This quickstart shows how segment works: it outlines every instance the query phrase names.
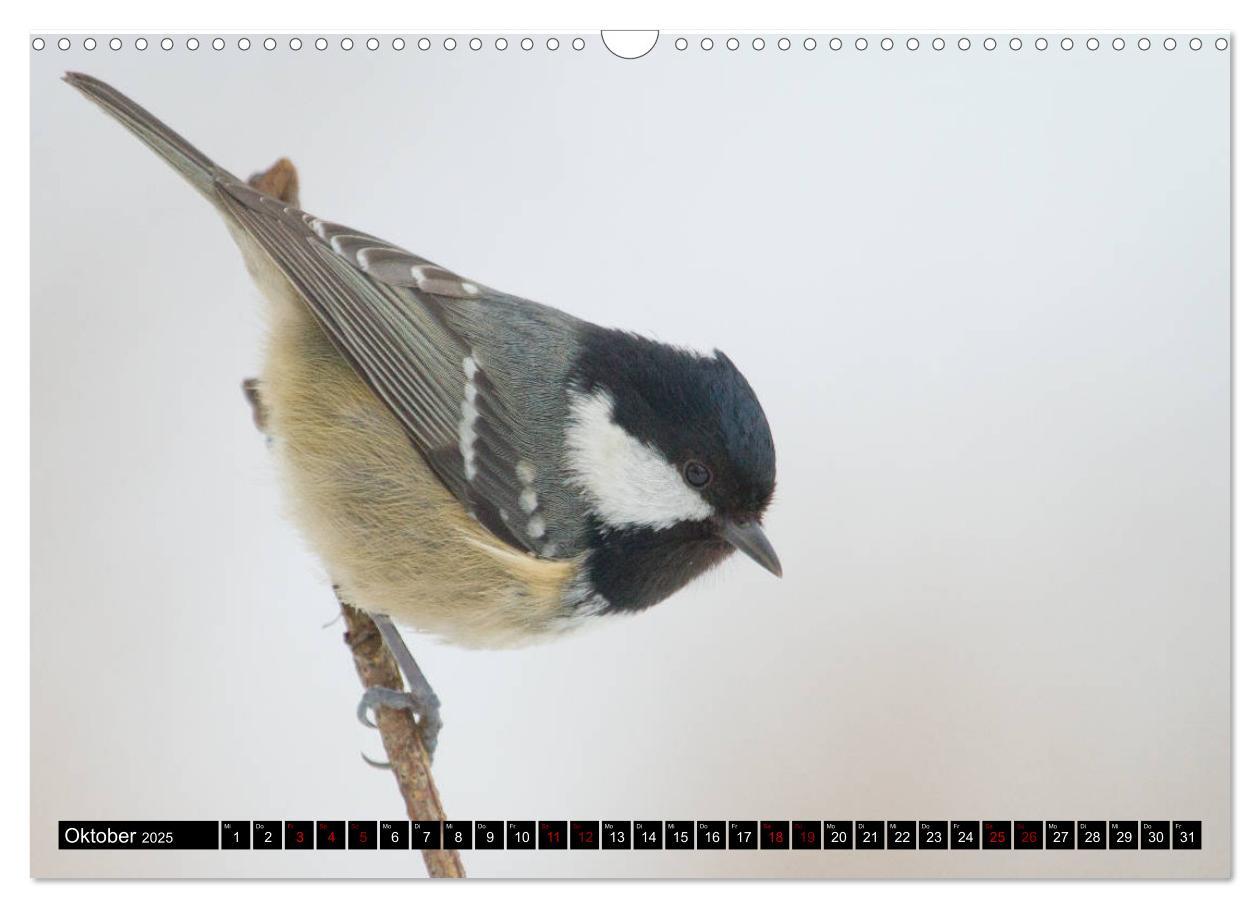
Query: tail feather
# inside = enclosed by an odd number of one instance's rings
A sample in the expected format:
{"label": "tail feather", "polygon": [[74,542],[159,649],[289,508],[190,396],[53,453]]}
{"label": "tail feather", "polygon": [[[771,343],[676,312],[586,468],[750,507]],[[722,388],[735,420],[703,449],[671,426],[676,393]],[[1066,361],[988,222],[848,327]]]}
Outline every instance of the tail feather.
{"label": "tail feather", "polygon": [[239,182],[234,176],[221,168],[199,151],[191,144],[142,107],[106,83],[82,73],[67,72],[63,78],[128,129],[166,161],[204,195],[217,205],[221,203],[215,189],[216,184]]}

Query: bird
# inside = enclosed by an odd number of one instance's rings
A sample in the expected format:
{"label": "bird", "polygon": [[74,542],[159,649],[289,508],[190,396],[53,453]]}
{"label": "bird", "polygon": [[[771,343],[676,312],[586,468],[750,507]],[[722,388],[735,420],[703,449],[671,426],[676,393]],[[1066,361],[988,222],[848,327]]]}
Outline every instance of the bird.
{"label": "bird", "polygon": [[246,387],[276,457],[291,516],[345,600],[371,615],[398,661],[411,690],[368,689],[358,707],[361,720],[383,706],[415,711],[431,754],[436,745],[440,702],[407,649],[394,621],[454,644],[476,648],[517,646],[554,637],[603,617],[637,612],[661,602],[738,550],[780,578],[782,565],[762,526],[776,486],[776,449],[767,418],[751,384],[724,353],[694,351],[592,323],[552,307],[494,290],[372,235],[320,218],[236,178],[119,90],[87,74],[69,72],[63,78],[162,157],[221,214],[266,302],[267,337],[261,376]]}

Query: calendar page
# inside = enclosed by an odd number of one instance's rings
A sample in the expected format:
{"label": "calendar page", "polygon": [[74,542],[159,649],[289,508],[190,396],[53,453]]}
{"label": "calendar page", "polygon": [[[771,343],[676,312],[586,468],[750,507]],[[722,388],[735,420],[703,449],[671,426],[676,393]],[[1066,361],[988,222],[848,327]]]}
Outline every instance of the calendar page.
{"label": "calendar page", "polygon": [[1231,870],[1231,34],[1147,31],[97,32],[31,34],[31,874],[44,878],[1224,878]]}

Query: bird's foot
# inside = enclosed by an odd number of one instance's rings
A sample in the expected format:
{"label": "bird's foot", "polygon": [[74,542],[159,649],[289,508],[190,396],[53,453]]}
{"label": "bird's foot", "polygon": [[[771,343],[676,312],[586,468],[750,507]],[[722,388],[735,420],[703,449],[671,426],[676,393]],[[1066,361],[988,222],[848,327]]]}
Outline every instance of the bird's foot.
{"label": "bird's foot", "polygon": [[[367,689],[360,700],[357,709],[358,720],[369,728],[378,728],[373,715],[380,707],[407,711],[412,714],[419,727],[422,742],[431,760],[436,750],[438,735],[441,728],[440,703],[431,688],[421,692],[405,691],[382,687],[373,687]],[[369,760],[372,765],[381,766],[382,764]]]}

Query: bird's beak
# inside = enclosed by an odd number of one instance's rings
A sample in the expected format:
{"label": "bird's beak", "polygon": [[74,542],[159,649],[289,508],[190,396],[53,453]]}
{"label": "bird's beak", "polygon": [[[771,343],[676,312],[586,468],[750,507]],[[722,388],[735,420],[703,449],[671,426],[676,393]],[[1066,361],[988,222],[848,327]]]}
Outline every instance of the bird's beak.
{"label": "bird's beak", "polygon": [[778,557],[760,525],[755,520],[724,520],[720,525],[719,533],[724,539],[777,577],[782,577],[782,568]]}

